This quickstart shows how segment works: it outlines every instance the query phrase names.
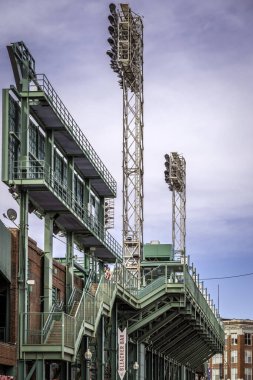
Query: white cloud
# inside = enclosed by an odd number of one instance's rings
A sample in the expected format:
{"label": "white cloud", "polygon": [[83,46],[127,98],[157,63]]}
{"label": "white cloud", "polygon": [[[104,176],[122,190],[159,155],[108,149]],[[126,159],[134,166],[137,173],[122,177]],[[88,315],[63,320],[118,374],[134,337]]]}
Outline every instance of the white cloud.
{"label": "white cloud", "polygon": [[[253,51],[250,37],[253,32],[251,1],[217,0],[202,2],[195,0],[180,0],[176,2],[159,0],[155,4],[142,0],[134,0],[131,5],[132,9],[144,15],[144,92],[145,184],[144,188],[145,224],[145,241],[159,239],[163,242],[171,242],[171,195],[164,182],[164,154],[176,150],[185,156],[187,163],[187,238],[189,253],[193,255],[204,271],[209,271],[204,267],[218,251],[220,258],[234,257],[230,262],[226,262],[226,270],[232,270],[236,252],[240,249],[240,256],[248,260],[251,253],[252,236],[251,231],[253,208],[252,192],[253,188],[252,172],[253,160],[252,146],[253,98]],[[5,48],[5,44],[19,40],[24,40],[36,60],[38,72],[45,72],[67,107],[118,183],[118,193],[115,236],[121,242],[122,160],[122,95],[117,83],[117,78],[110,70],[108,57],[104,54],[107,49],[107,19],[109,2],[89,0],[69,2],[69,0],[35,2],[31,0],[21,1],[14,0],[0,3],[0,11],[4,17],[0,26],[0,86],[5,87],[14,82]],[[18,208],[5,188],[1,183],[0,214],[8,207]]]}

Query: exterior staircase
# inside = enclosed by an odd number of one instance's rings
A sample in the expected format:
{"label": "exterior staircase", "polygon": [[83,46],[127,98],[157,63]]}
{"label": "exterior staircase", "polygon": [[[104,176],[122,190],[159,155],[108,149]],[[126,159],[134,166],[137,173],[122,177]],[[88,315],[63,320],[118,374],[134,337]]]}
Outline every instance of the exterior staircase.
{"label": "exterior staircase", "polygon": [[61,345],[62,341],[62,322],[60,321],[54,320],[51,327],[48,337],[46,341],[47,344],[56,345]]}
{"label": "exterior staircase", "polygon": [[76,312],[78,308],[80,302],[78,301],[74,301],[70,312],[69,314],[70,316],[75,317]]}
{"label": "exterior staircase", "polygon": [[89,290],[89,292],[91,295],[95,297],[98,287],[99,284],[97,283],[91,283]]}

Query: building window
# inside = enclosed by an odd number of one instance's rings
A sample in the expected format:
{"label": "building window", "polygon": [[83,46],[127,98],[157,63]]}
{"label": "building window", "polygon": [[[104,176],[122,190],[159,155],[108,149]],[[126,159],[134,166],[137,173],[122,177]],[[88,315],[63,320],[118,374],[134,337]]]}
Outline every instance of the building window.
{"label": "building window", "polygon": [[245,350],[245,363],[252,363],[252,354],[251,350]]}
{"label": "building window", "polygon": [[231,380],[237,380],[238,379],[237,374],[237,368],[231,368]]}
{"label": "building window", "polygon": [[237,350],[232,350],[231,353],[231,363],[237,363]]}
{"label": "building window", "polygon": [[52,303],[54,304],[58,304],[60,301],[60,290],[58,288],[54,287],[52,289]]}
{"label": "building window", "polygon": [[245,368],[245,373],[244,380],[252,380],[252,369],[250,368]]}
{"label": "building window", "polygon": [[213,356],[212,359],[212,364],[222,364],[222,354],[217,354]]}
{"label": "building window", "polygon": [[213,368],[212,371],[212,380],[220,380],[220,370],[215,368]]}
{"label": "building window", "polygon": [[233,345],[237,345],[237,334],[233,333],[235,334],[231,334],[231,344]]}
{"label": "building window", "polygon": [[252,344],[251,341],[251,334],[249,333],[245,333],[245,345],[251,345]]}

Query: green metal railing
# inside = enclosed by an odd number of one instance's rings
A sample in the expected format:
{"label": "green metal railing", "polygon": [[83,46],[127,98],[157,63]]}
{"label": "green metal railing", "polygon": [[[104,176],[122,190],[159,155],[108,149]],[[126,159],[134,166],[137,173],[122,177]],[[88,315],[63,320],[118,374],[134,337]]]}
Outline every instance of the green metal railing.
{"label": "green metal railing", "polygon": [[[147,286],[139,287],[140,280],[135,276],[121,264],[117,264],[114,269],[111,279],[107,280],[102,275],[95,295],[89,294],[87,289],[84,289],[74,316],[72,317],[62,312],[58,313],[53,312],[49,313],[29,313],[23,314],[22,324],[23,334],[22,345],[44,345],[61,346],[61,351],[66,346],[73,348],[74,355],[77,354],[82,337],[86,333],[86,329],[96,331],[104,306],[107,305],[107,309],[110,312],[114,302],[118,287],[136,300],[140,300],[163,287],[167,290],[171,287],[179,287],[184,290],[181,295],[185,295],[181,301],[183,307],[187,296],[197,304],[205,319],[218,337],[222,337],[222,323],[217,312],[213,307],[212,303],[203,286],[199,286],[198,279],[194,271],[193,275],[189,273],[187,265],[183,264],[183,270],[178,271],[178,267],[168,264],[158,266],[148,273],[142,281]],[[149,312],[144,309],[142,313],[143,319]]]}
{"label": "green metal railing", "polygon": [[[174,267],[175,261],[167,264],[161,265],[155,268],[145,275],[143,278],[139,279],[128,270],[121,263],[117,263],[114,269],[112,279],[119,286],[123,288],[123,291],[128,293],[138,300],[140,300],[152,292],[164,285],[168,287],[172,286],[176,284],[180,284],[184,287],[184,291],[188,293],[194,299],[208,319],[217,332],[220,333],[222,324],[219,314],[202,283],[200,283],[198,277],[195,272],[190,274],[188,265],[183,264],[183,270],[179,271]],[[141,286],[146,283],[148,285]]]}
{"label": "green metal railing", "polygon": [[[21,324],[23,328],[22,341],[22,345],[41,345],[66,346],[74,348],[75,341],[74,330],[75,322],[75,318],[68,315],[63,312],[50,313],[41,313],[31,312],[29,313],[24,313],[22,316],[22,320]],[[50,322],[49,328],[44,329],[49,319]]]}
{"label": "green metal railing", "polygon": [[82,296],[82,291],[80,289],[74,288],[69,298],[67,305],[67,312],[70,313],[75,303],[77,302],[79,303]]}
{"label": "green metal railing", "polygon": [[78,202],[73,192],[59,180],[57,178],[54,171],[46,164],[44,160],[27,160],[25,161],[15,161],[13,165],[13,171],[11,179],[14,180],[27,180],[32,181],[43,180],[50,190],[60,198],[60,199],[71,212],[76,215],[81,222],[112,252],[118,260],[122,261],[122,248],[120,245],[96,218],[89,213],[88,209],[85,205]]}
{"label": "green metal railing", "polygon": [[116,182],[95,151],[88,140],[84,135],[80,128],[75,121],[65,106],[49,81],[45,74],[36,74],[36,78],[30,83],[30,87],[29,89],[31,92],[40,91],[44,92],[46,98],[49,103],[52,107],[59,118],[71,135],[85,155],[90,161],[98,173],[104,180],[107,185],[116,197]]}

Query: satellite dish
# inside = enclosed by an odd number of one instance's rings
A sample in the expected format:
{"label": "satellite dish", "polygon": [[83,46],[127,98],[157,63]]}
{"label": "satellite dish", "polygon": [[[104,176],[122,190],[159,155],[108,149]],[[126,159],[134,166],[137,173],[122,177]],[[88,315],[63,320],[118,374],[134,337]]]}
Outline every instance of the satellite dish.
{"label": "satellite dish", "polygon": [[11,208],[7,210],[7,215],[8,219],[12,221],[13,223],[17,218],[17,213],[13,208],[12,210]]}

